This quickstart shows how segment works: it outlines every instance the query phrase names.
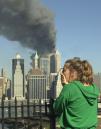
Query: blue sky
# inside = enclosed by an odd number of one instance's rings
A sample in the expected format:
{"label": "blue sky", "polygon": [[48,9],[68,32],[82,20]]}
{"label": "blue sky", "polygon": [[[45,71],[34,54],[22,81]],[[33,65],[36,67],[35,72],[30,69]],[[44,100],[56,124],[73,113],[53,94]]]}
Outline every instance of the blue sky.
{"label": "blue sky", "polygon": [[[59,51],[61,53],[62,59],[62,66],[64,62],[64,61],[70,58],[75,57],[80,57],[83,59],[87,59],[93,65],[94,71],[95,73],[100,72],[101,72],[101,59],[100,55],[101,47],[101,0],[41,0],[43,4],[44,4],[54,13],[56,29],[57,33],[56,40],[56,47]],[[29,63],[31,62],[30,57],[31,51],[21,47],[16,41],[16,43],[12,43],[6,39],[2,36],[0,36],[0,70],[3,66],[7,71],[11,72],[11,60],[15,55],[18,51],[19,52],[25,60],[25,69],[29,69],[30,67]]]}

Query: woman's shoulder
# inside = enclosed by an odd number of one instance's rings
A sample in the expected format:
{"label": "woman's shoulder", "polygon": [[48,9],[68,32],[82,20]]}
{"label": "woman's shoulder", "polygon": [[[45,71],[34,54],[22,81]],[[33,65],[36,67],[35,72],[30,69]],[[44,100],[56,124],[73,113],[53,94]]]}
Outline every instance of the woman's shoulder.
{"label": "woman's shoulder", "polygon": [[63,88],[64,90],[68,89],[66,90],[72,89],[76,87],[76,83],[79,83],[79,81],[73,81],[69,82],[69,83],[64,85]]}

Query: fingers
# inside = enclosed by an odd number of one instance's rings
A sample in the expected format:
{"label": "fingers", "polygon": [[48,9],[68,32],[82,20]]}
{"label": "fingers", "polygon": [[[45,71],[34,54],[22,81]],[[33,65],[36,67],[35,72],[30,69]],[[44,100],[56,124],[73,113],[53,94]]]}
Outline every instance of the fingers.
{"label": "fingers", "polygon": [[61,75],[61,83],[64,84],[68,84],[68,82],[67,82],[65,77],[63,73]]}

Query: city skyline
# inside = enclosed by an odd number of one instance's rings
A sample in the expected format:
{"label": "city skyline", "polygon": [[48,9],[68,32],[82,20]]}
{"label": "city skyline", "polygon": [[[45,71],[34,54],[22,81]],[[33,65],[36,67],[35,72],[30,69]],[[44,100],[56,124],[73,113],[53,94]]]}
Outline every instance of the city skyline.
{"label": "city skyline", "polygon": [[[78,0],[77,1],[73,1],[67,0],[69,1],[62,0],[64,1],[58,1],[58,2],[53,0],[49,1],[45,0],[41,0],[42,4],[45,4],[47,8],[48,8],[53,12],[55,19],[55,24],[57,33],[56,36],[56,49],[58,49],[61,54],[62,61],[62,65],[64,64],[65,60],[74,57],[80,57],[83,59],[87,59],[93,65],[94,71],[95,73],[100,72],[101,72],[101,68],[100,67],[101,63],[100,59],[101,59],[100,55],[101,45],[101,37],[100,39],[101,31],[101,16],[100,18],[101,11],[100,4],[101,6],[101,2],[100,0],[94,1],[96,0],[86,0],[82,1]],[[0,69],[4,68],[7,72],[11,73],[11,60],[13,59],[17,52],[20,53],[20,54],[25,61],[25,70],[30,68],[31,67],[30,65],[31,61],[30,57],[33,52],[32,50],[25,48],[24,48],[18,43],[17,42],[13,43],[11,43],[15,41],[8,41],[4,36],[0,36],[0,46],[1,44],[0,51],[0,61],[1,59],[0,65]]]}

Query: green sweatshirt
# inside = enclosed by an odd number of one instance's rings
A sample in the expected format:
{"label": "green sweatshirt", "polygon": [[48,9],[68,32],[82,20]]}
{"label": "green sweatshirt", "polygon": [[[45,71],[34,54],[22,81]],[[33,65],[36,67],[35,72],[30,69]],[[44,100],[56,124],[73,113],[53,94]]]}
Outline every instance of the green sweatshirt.
{"label": "green sweatshirt", "polygon": [[63,86],[63,88],[59,96],[54,103],[53,107],[58,119],[60,126],[64,129],[95,129],[97,125],[97,100],[99,93],[99,92],[98,88],[94,84],[90,86],[84,86],[81,82],[77,81],[74,81],[70,83]]}

